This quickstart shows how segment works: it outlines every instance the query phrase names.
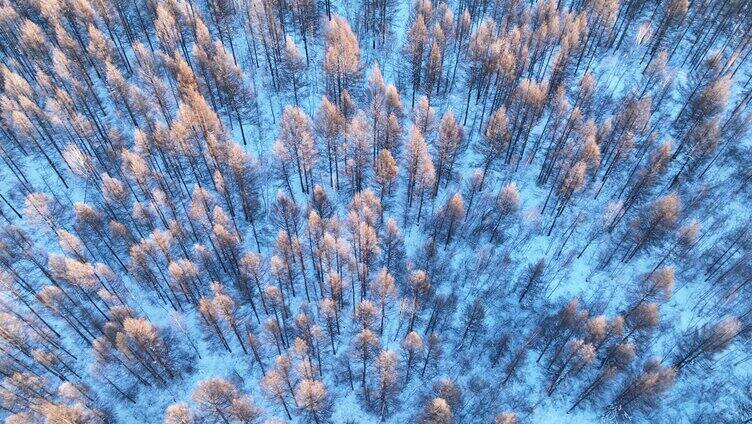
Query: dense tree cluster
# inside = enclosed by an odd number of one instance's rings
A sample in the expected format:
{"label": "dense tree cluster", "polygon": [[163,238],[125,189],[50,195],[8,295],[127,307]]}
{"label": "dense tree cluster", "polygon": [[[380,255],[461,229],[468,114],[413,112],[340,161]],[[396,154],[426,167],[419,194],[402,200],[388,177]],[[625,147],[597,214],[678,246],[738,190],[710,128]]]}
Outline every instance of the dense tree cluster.
{"label": "dense tree cluster", "polygon": [[540,0],[353,1],[315,0],[0,0],[0,417],[8,423],[101,423],[120,422],[211,423],[346,422],[495,423],[550,422],[565,413],[588,421],[681,422],[748,422],[752,417],[750,329],[752,325],[751,143],[748,135],[752,94],[752,5],[745,1]]}

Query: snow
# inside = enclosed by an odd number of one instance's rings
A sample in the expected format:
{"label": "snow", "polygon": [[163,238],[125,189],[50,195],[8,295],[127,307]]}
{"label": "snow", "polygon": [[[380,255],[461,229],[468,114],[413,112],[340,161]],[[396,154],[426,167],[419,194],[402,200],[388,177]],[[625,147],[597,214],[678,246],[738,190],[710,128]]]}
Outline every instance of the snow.
{"label": "snow", "polygon": [[[539,156],[531,166],[524,165],[516,172],[508,165],[487,178],[484,195],[492,195],[507,182],[515,182],[520,192],[521,205],[517,223],[511,224],[503,241],[497,247],[488,242],[488,235],[468,236],[477,215],[459,225],[457,239],[447,247],[440,243],[431,281],[438,295],[457,296],[454,314],[441,313],[443,359],[429,367],[425,377],[414,374],[409,382],[403,384],[404,361],[400,360],[400,391],[386,423],[415,422],[434,383],[443,377],[454,379],[463,390],[465,406],[453,412],[457,422],[489,422],[495,414],[508,410],[518,413],[523,423],[584,423],[617,421],[603,408],[625,380],[620,378],[604,398],[565,413],[589,377],[574,376],[549,397],[545,390],[549,377],[544,365],[535,363],[541,348],[535,344],[509,384],[502,385],[505,364],[545,317],[553,314],[575,297],[595,315],[602,313],[609,318],[626,310],[635,282],[657,264],[654,256],[641,254],[625,264],[616,258],[602,270],[601,254],[614,247],[635,216],[632,212],[612,234],[600,234],[581,257],[576,257],[592,230],[598,227],[615,188],[625,182],[624,175],[595,199],[600,179],[590,181],[563,213],[551,237],[546,235],[551,222],[551,209],[541,212],[551,185],[536,185],[541,160]],[[175,324],[175,315],[151,293],[138,287],[131,276],[123,275],[133,309],[162,329],[169,329],[188,356],[194,356],[190,371],[163,387],[140,388],[133,405],[121,399],[91,370],[83,380],[94,388],[102,405],[111,408],[117,423],[160,422],[168,405],[190,399],[197,382],[216,376],[227,378],[265,410],[264,419],[284,417],[284,410],[258,387],[262,372],[252,355],[243,355],[233,334],[227,332],[233,352],[227,352],[218,341],[201,330],[200,315],[192,309],[183,314],[185,332]],[[661,306],[661,327],[639,347],[639,358],[626,375],[634,375],[648,358],[658,355],[668,361],[677,349],[677,339],[684,331],[745,310],[732,303],[712,303],[702,309],[695,306],[699,298],[707,295],[711,282],[702,273],[708,261],[700,256],[715,246],[725,246],[722,231],[698,243],[687,262],[677,261],[677,284],[671,299]],[[261,194],[263,213],[269,215],[280,183],[272,176],[273,156],[271,148],[277,134],[282,108],[292,101],[272,91],[269,73],[263,62],[256,69],[241,50],[238,61],[255,84],[260,113],[258,125],[246,124],[247,149],[259,160],[263,183]],[[603,54],[591,66],[599,90],[590,115],[616,113],[625,95],[640,83],[643,66],[638,61],[647,45]],[[392,34],[383,52],[361,41],[362,75],[366,81],[373,61],[379,60],[386,83],[398,85],[405,112],[405,137],[410,121],[411,82],[407,78],[403,47],[411,8],[403,1],[393,13]],[[328,340],[321,341],[326,359],[322,376],[332,403],[331,423],[381,423],[377,410],[367,408],[357,372],[359,360],[350,355],[354,390],[328,351]],[[409,269],[425,266],[424,247],[429,235],[429,220],[455,192],[466,192],[461,180],[455,179],[433,199],[426,199],[420,224],[413,215],[403,227],[406,189],[400,185],[383,219],[396,218],[403,233]],[[748,381],[752,376],[748,363],[748,342],[745,338],[731,347],[711,374],[731,385],[721,399],[727,415],[742,414],[729,404],[748,395],[731,381]],[[60,195],[65,206],[76,201],[98,202],[97,188],[78,179],[69,191],[61,188],[39,157],[22,159],[35,189]],[[636,422],[667,422],[680,416],[680,409],[699,412],[708,401],[681,397],[703,378],[703,373],[683,373],[675,387],[658,408],[663,414],[659,421],[651,421],[650,413],[635,417]],[[692,211],[680,221],[696,218],[711,225],[716,218],[724,231],[746,222],[746,199],[738,196],[710,198],[708,213]],[[310,41],[311,65],[304,75],[308,85],[300,105],[313,118],[325,86],[322,76],[323,36]],[[481,160],[471,147],[482,140],[479,128],[491,112],[472,101],[465,131],[467,150],[454,171],[466,180]],[[671,135],[669,125],[683,102],[676,89],[690,82],[687,69],[674,68],[674,95],[654,116],[650,125],[660,132],[659,142]],[[463,312],[478,297],[486,303],[485,329],[473,346],[458,348]],[[406,324],[396,301],[391,305],[380,347],[401,353]],[[452,108],[461,122],[466,94],[462,87],[466,63],[461,63],[457,84],[448,96],[431,99],[438,121],[445,111]],[[540,290],[519,303],[517,284],[527,268],[542,257],[546,262],[546,278]],[[93,351],[65,330],[62,343],[76,352],[78,368],[87,370],[95,361]],[[345,356],[358,327],[349,321],[352,304],[342,309],[343,331],[336,341],[339,356]],[[510,335],[511,347],[498,366],[492,367],[487,357],[490,345],[501,333]],[[267,216],[261,224],[262,252],[267,262],[273,251],[276,232]],[[55,237],[22,223],[33,231],[36,244],[54,253],[60,250]],[[345,218],[350,195],[326,188],[341,218]],[[350,2],[337,2],[335,9],[353,23],[361,11]],[[241,320],[260,336],[263,327],[257,325],[248,305],[239,305]],[[430,302],[415,328],[426,343]],[[272,367],[276,351],[273,343],[266,341],[263,354],[266,367]],[[712,184],[722,184],[732,171],[720,168],[708,177]],[[249,227],[245,226],[242,251],[255,251],[256,247]],[[536,139],[544,129],[547,111],[532,129],[530,139]],[[579,78],[574,76],[566,80],[570,99],[578,91]],[[410,299],[405,274],[397,282],[401,298]],[[305,303],[301,294],[289,304],[292,318]],[[732,103],[743,94],[739,82],[731,92]],[[15,190],[11,182],[0,183],[3,194]],[[304,205],[305,195],[295,187],[295,200]],[[236,123],[230,133],[235,141],[242,140]],[[315,183],[327,184],[324,172],[318,172]],[[124,128],[128,146],[133,132],[125,123]],[[71,216],[59,216],[60,221],[70,227]],[[293,422],[304,422],[303,414],[295,412]],[[61,319],[53,319],[59,329],[67,328]],[[308,283],[314,282],[312,270],[308,269]],[[402,162],[399,180],[406,180]],[[652,250],[662,257],[665,247]],[[482,207],[479,194],[473,208]],[[317,306],[307,305],[316,317]],[[748,137],[739,144],[749,148]],[[343,298],[352,296],[346,286]],[[710,300],[722,295],[719,289]],[[121,372],[123,384],[129,377]],[[231,123],[222,115],[226,128]]]}

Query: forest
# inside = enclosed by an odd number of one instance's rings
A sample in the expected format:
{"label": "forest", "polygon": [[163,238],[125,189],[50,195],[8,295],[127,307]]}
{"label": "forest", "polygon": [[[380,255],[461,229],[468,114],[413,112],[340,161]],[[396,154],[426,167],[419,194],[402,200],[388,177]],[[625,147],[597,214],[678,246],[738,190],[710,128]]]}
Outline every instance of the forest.
{"label": "forest", "polygon": [[0,419],[7,424],[163,423],[167,424],[394,423],[440,424],[613,423],[752,423],[752,108],[752,0],[0,0]]}

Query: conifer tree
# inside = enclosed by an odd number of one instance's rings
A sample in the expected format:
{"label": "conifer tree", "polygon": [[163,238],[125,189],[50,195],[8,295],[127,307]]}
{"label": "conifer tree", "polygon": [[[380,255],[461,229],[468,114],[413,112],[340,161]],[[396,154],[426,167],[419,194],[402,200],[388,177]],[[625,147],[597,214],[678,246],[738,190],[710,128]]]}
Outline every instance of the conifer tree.
{"label": "conifer tree", "polygon": [[379,380],[377,391],[379,402],[378,410],[383,421],[389,414],[389,409],[395,399],[398,392],[397,377],[397,355],[394,351],[388,350],[382,350],[377,359],[376,364],[378,372]]}
{"label": "conifer tree", "polygon": [[[307,194],[312,182],[313,176],[312,174],[316,160],[317,151],[315,147],[310,120],[301,108],[287,106],[284,111],[280,123],[280,130],[275,143],[275,152],[279,161],[284,162],[292,160],[298,175],[301,191]],[[283,163],[282,167],[288,166]]]}
{"label": "conifer tree", "polygon": [[507,122],[506,109],[502,107],[494,112],[488,122],[484,131],[482,140],[478,141],[475,147],[476,151],[482,158],[482,168],[483,182],[489,173],[498,162],[504,152],[508,147],[510,139],[510,135]]}
{"label": "conifer tree", "polygon": [[321,381],[304,379],[299,383],[295,396],[296,402],[305,413],[310,416],[313,421],[318,424],[326,419],[327,401],[327,395],[326,388]]}
{"label": "conifer tree", "polygon": [[331,97],[341,102],[345,93],[356,81],[360,72],[360,50],[358,42],[348,22],[340,16],[333,16],[329,21],[326,33],[326,42],[324,54],[324,70],[327,76],[327,90]]}
{"label": "conifer tree", "polygon": [[421,424],[450,424],[454,422],[453,414],[445,399],[438,397],[427,402],[419,419]]}
{"label": "conifer tree", "polygon": [[192,394],[192,398],[197,405],[198,413],[203,419],[220,420],[223,422],[230,422],[234,420],[241,422],[253,423],[258,421],[261,411],[250,397],[241,394],[233,384],[222,378],[212,378],[199,382]]}

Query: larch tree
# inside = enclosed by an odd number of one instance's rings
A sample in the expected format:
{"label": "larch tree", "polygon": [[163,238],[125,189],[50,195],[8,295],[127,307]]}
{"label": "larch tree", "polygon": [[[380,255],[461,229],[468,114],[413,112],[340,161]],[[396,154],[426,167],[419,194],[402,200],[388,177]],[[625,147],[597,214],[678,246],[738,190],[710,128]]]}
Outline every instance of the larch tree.
{"label": "larch tree", "polygon": [[656,359],[651,359],[644,364],[643,371],[626,381],[625,385],[618,393],[610,405],[608,407],[621,416],[628,414],[633,411],[642,409],[647,410],[654,408],[665,392],[672,387],[675,382],[676,376],[676,369],[669,366],[667,367],[661,366],[660,361]]}
{"label": "larch tree", "polygon": [[165,411],[164,422],[166,424],[193,424],[195,421],[194,414],[189,405],[185,401],[169,405]]}
{"label": "larch tree", "polygon": [[518,424],[518,420],[516,415],[514,413],[510,412],[504,412],[500,414],[499,414],[494,417],[494,424]]}
{"label": "larch tree", "polygon": [[300,106],[299,95],[300,90],[305,87],[304,72],[306,65],[299,50],[291,37],[287,36],[286,39],[282,64],[283,68],[281,83],[284,87],[288,87],[292,92],[295,106]]}
{"label": "larch tree", "polygon": [[411,114],[411,118],[413,125],[420,129],[421,133],[429,140],[433,140],[436,128],[436,111],[430,104],[426,96],[421,96],[417,105],[413,107]]}
{"label": "larch tree", "polygon": [[387,305],[395,298],[397,294],[394,277],[389,272],[388,267],[383,267],[377,276],[373,281],[373,286],[372,293],[375,293],[378,299],[380,307],[380,317],[379,334],[383,334]]}
{"label": "larch tree", "polygon": [[426,141],[418,127],[412,126],[408,137],[405,156],[405,168],[408,176],[407,187],[407,203],[405,209],[405,221],[407,221],[407,216],[415,197],[418,196],[419,206],[416,222],[419,223],[423,205],[426,189],[433,189],[435,181],[435,169],[427,147]]}
{"label": "larch tree", "polygon": [[672,0],[665,5],[665,8],[662,12],[661,17],[651,43],[642,60],[649,56],[648,65],[652,62],[657,51],[661,48],[665,38],[675,26],[679,26],[686,17],[689,6],[689,1],[685,0]]}
{"label": "larch tree", "polygon": [[445,178],[444,187],[453,180],[453,172],[458,159],[462,155],[463,137],[463,133],[462,128],[457,121],[452,110],[448,110],[442,117],[439,127],[437,141],[435,146],[436,154],[435,158],[436,180],[434,191],[434,197],[439,189],[443,177]]}
{"label": "larch tree", "polygon": [[301,108],[287,106],[284,111],[280,123],[280,128],[279,133],[275,142],[275,151],[278,152],[278,159],[283,162],[287,160],[292,159],[298,174],[301,190],[306,194],[312,185],[314,165],[317,159],[317,152],[314,141],[310,119]]}
{"label": "larch tree", "polygon": [[295,0],[289,5],[294,17],[298,24],[300,35],[303,41],[307,65],[310,61],[309,46],[309,38],[316,36],[320,29],[318,16],[319,12],[317,2],[310,0]]}
{"label": "larch tree", "polygon": [[305,379],[298,384],[295,395],[296,402],[301,410],[313,420],[313,421],[318,424],[327,420],[328,398],[326,387],[321,381]]}
{"label": "larch tree", "polygon": [[657,199],[636,218],[632,222],[632,229],[628,234],[633,241],[623,257],[623,261],[628,261],[643,249],[655,243],[660,242],[675,225],[679,219],[681,211],[679,197],[675,192]]}
{"label": "larch tree", "polygon": [[587,162],[583,161],[579,161],[567,169],[561,181],[559,182],[557,192],[557,199],[553,209],[554,218],[547,234],[550,236],[556,224],[557,219],[561,216],[566,207],[571,201],[573,195],[583,189],[586,181]]}
{"label": "larch tree", "polygon": [[516,214],[520,207],[520,196],[516,185],[513,181],[501,188],[495,197],[489,213],[492,227],[489,241],[494,243],[498,233],[503,239],[505,232],[505,227],[509,222],[511,217]]}
{"label": "larch tree", "polygon": [[509,146],[511,136],[509,130],[506,109],[502,107],[494,112],[489,120],[483,133],[482,139],[477,142],[474,147],[478,155],[482,157],[482,168],[483,182],[490,172],[495,167],[504,152]]}
{"label": "larch tree", "polygon": [[192,397],[197,406],[197,414],[204,419],[208,419],[228,423],[235,420],[240,422],[251,423],[258,422],[262,412],[255,404],[252,398],[239,392],[237,388],[227,380],[220,378],[211,378],[199,382],[193,392]]}
{"label": "larch tree", "polygon": [[521,276],[519,283],[521,287],[520,294],[518,301],[521,303],[529,293],[536,293],[540,288],[542,280],[545,276],[546,262],[544,258],[540,258],[534,263],[531,262]]}
{"label": "larch tree", "polygon": [[386,149],[382,149],[379,153],[374,165],[374,177],[379,186],[379,197],[383,206],[386,207],[395,181],[398,176],[399,170],[396,159],[393,156],[390,151]]}
{"label": "larch tree", "polygon": [[477,297],[474,302],[468,306],[465,310],[462,318],[461,337],[458,344],[458,349],[463,348],[465,342],[470,336],[469,343],[471,347],[472,347],[478,334],[483,331],[485,324],[486,310],[482,300]]}
{"label": "larch tree", "polygon": [[390,408],[395,400],[399,388],[397,382],[397,356],[396,352],[389,350],[382,350],[377,359],[376,365],[378,372],[378,383],[377,394],[379,403],[378,408],[382,420],[389,416],[390,412]]}
{"label": "larch tree", "polygon": [[457,226],[460,224],[465,215],[465,210],[464,201],[460,193],[455,193],[449,200],[444,210],[444,219],[446,222],[446,233],[445,246],[448,246],[451,241]]}
{"label": "larch tree", "polygon": [[[242,323],[238,318],[235,303],[231,297],[229,296],[220,283],[215,282],[211,284],[213,295],[212,303],[214,303],[216,310],[220,317],[235,335],[244,353],[248,353],[244,342],[244,338],[241,334],[240,330]],[[254,309],[257,320],[259,320],[258,315]]]}
{"label": "larch tree", "polygon": [[288,405],[288,400],[289,393],[285,383],[284,378],[277,370],[271,370],[261,379],[261,388],[268,397],[280,403],[284,409],[287,417],[291,420],[292,419]]}
{"label": "larch tree", "polygon": [[361,386],[363,389],[364,397],[369,400],[369,384],[367,381],[367,371],[380,349],[380,340],[371,330],[366,328],[354,336],[352,348],[352,354],[361,361]]}
{"label": "larch tree", "polygon": [[407,42],[405,49],[410,61],[410,68],[412,88],[411,107],[415,106],[415,93],[421,89],[421,80],[423,73],[424,52],[426,51],[428,40],[428,31],[423,13],[417,13],[412,24],[409,28],[406,38]]}
{"label": "larch tree", "polygon": [[362,113],[358,113],[352,119],[347,127],[347,132],[346,163],[345,172],[352,177],[352,191],[358,193],[366,187],[370,173],[370,166],[373,162],[372,157],[372,138],[369,132],[369,128],[366,116]]}
{"label": "larch tree", "polygon": [[380,67],[377,61],[372,66],[368,82],[369,111],[371,115],[370,126],[373,139],[373,150],[374,160],[377,151],[383,148],[382,143],[382,135],[388,122],[388,117],[386,114],[386,87]]}
{"label": "larch tree", "polygon": [[712,360],[713,356],[727,349],[741,332],[741,325],[739,320],[734,317],[727,317],[722,320],[689,333],[684,337],[680,346],[680,350],[673,362],[674,368],[679,371],[691,364]]}
{"label": "larch tree", "polygon": [[415,331],[410,331],[402,342],[402,346],[405,352],[405,360],[406,364],[405,367],[406,371],[405,384],[409,383],[410,379],[410,376],[414,361],[417,355],[422,351],[424,347],[422,339]]}
{"label": "larch tree", "polygon": [[344,134],[345,126],[345,118],[336,104],[332,102],[324,95],[315,116],[315,132],[319,139],[323,141],[327,155],[327,169],[329,177],[330,186],[335,187],[339,190],[340,158],[343,153],[343,149],[341,141]]}
{"label": "larch tree", "polygon": [[454,421],[454,416],[446,400],[442,398],[438,397],[426,402],[424,406],[423,411],[419,418],[419,422],[422,424],[452,424]]}
{"label": "larch tree", "polygon": [[203,320],[206,329],[209,334],[216,336],[223,346],[229,353],[232,349],[228,342],[227,338],[221,324],[220,317],[215,305],[210,298],[202,297],[199,301],[198,306],[198,310]]}
{"label": "larch tree", "polygon": [[332,98],[337,99],[338,103],[342,101],[342,96],[358,78],[360,73],[360,50],[358,42],[349,24],[344,18],[335,15],[329,21],[326,33],[326,41],[323,64],[327,79],[327,90]]}

